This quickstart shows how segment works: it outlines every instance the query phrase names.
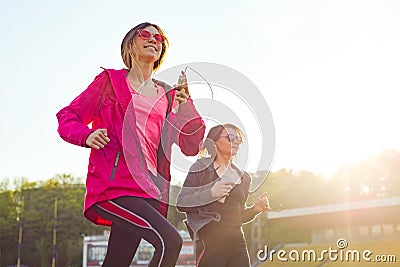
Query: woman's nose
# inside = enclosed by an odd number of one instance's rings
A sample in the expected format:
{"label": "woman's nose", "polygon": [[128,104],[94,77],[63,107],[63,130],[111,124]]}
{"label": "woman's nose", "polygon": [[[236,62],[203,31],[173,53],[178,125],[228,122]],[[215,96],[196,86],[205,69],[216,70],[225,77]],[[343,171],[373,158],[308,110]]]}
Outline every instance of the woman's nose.
{"label": "woman's nose", "polygon": [[148,41],[148,42],[155,43],[156,43],[156,38],[155,40],[154,35],[151,35]]}

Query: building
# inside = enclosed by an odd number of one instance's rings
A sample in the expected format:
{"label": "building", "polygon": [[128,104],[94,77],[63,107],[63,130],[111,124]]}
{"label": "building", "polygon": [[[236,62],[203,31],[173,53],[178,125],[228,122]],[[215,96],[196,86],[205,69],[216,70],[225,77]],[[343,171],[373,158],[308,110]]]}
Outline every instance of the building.
{"label": "building", "polygon": [[[101,266],[106,254],[109,235],[109,231],[105,231],[103,235],[89,236],[85,236],[83,240],[83,267],[99,267]],[[193,267],[195,264],[195,250],[193,241],[191,241],[189,234],[185,231],[179,231],[183,240],[183,244],[178,261],[176,266],[183,267]],[[149,261],[152,257],[154,250],[153,246],[145,240],[142,240],[132,262],[131,267],[148,266]]]}
{"label": "building", "polygon": [[[252,265],[266,267],[305,266],[309,267],[318,266],[330,267],[355,266],[367,267],[372,266],[399,266],[400,258],[400,197],[375,199],[309,207],[289,209],[278,212],[271,212],[267,214],[267,225],[272,228],[277,225],[289,229],[288,234],[292,231],[302,232],[308,235],[307,242],[284,242],[270,249],[266,243],[256,252],[258,260]],[[260,232],[259,226],[254,232]]]}

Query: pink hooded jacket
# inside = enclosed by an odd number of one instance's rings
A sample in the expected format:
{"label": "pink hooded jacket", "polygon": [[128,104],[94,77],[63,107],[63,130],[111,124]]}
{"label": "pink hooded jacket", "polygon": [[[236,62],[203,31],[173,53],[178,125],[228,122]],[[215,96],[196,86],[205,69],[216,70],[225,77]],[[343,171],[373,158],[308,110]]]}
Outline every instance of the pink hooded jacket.
{"label": "pink hooded jacket", "polygon": [[[91,148],[86,183],[86,193],[84,207],[84,216],[94,223],[102,225],[111,225],[111,222],[101,217],[91,208],[95,203],[123,196],[133,196],[147,198],[160,198],[159,212],[165,216],[167,216],[170,174],[170,161],[172,144],[176,143],[184,154],[188,156],[193,156],[197,154],[205,131],[204,122],[193,105],[193,101],[189,98],[185,104],[180,105],[179,110],[176,114],[169,112],[163,128],[160,145],[157,152],[157,169],[160,177],[164,178],[157,182],[158,188],[149,174],[136,129],[136,121],[132,97],[126,82],[127,69],[118,70],[106,69],[96,77],[89,87],[70,103],[70,105],[60,110],[57,114],[59,124],[58,131],[61,137],[66,141],[73,144],[86,147],[86,139],[90,133],[99,128],[106,128],[110,142],[102,149],[96,150]],[[175,90],[169,90],[168,86],[159,81],[155,82],[167,89],[167,97],[174,100]],[[92,129],[87,126],[92,122]]]}

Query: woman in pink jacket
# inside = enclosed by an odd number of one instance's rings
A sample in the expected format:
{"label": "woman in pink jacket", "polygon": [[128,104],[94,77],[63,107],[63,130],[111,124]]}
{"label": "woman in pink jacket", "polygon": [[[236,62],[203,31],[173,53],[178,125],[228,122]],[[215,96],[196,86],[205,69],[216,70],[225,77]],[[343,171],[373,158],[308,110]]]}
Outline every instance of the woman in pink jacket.
{"label": "woman in pink jacket", "polygon": [[[79,146],[91,148],[86,185],[86,193],[84,209],[84,216],[95,224],[112,226],[106,256],[102,266],[129,266],[142,238],[151,243],[156,249],[149,266],[175,266],[182,244],[182,240],[179,234],[166,218],[168,206],[168,187],[170,179],[170,160],[172,143],[176,143],[184,154],[190,156],[196,155],[205,130],[204,123],[194,106],[185,83],[174,88],[152,78],[154,71],[158,69],[164,58],[168,45],[167,39],[159,26],[146,22],[136,26],[127,33],[121,44],[121,55],[127,69],[116,70],[104,69],[85,90],[68,105],[57,113],[59,125],[58,132],[65,141]],[[179,106],[178,112],[171,111],[174,103]]]}

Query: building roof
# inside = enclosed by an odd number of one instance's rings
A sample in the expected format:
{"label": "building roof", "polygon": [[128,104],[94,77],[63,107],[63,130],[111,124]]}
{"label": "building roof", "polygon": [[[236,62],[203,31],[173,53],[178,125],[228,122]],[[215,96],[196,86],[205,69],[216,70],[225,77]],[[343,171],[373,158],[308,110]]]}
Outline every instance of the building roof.
{"label": "building roof", "polygon": [[357,223],[358,221],[365,222],[366,218],[367,221],[373,223],[378,220],[381,223],[385,221],[395,221],[400,222],[400,196],[397,197],[374,199],[359,201],[346,202],[334,204],[322,205],[299,208],[287,209],[280,212],[268,212],[267,216],[268,220],[287,222],[295,221],[309,223],[317,220],[319,225],[325,221],[327,223],[343,223],[344,219],[347,222],[351,221]]}
{"label": "building roof", "polygon": [[326,213],[346,211],[384,207],[399,206],[400,208],[400,197],[394,197],[388,198],[365,200],[363,201],[345,202],[336,204],[321,205],[300,208],[296,208],[283,210],[279,212],[268,212],[268,219],[273,219],[289,217],[304,216]]}

